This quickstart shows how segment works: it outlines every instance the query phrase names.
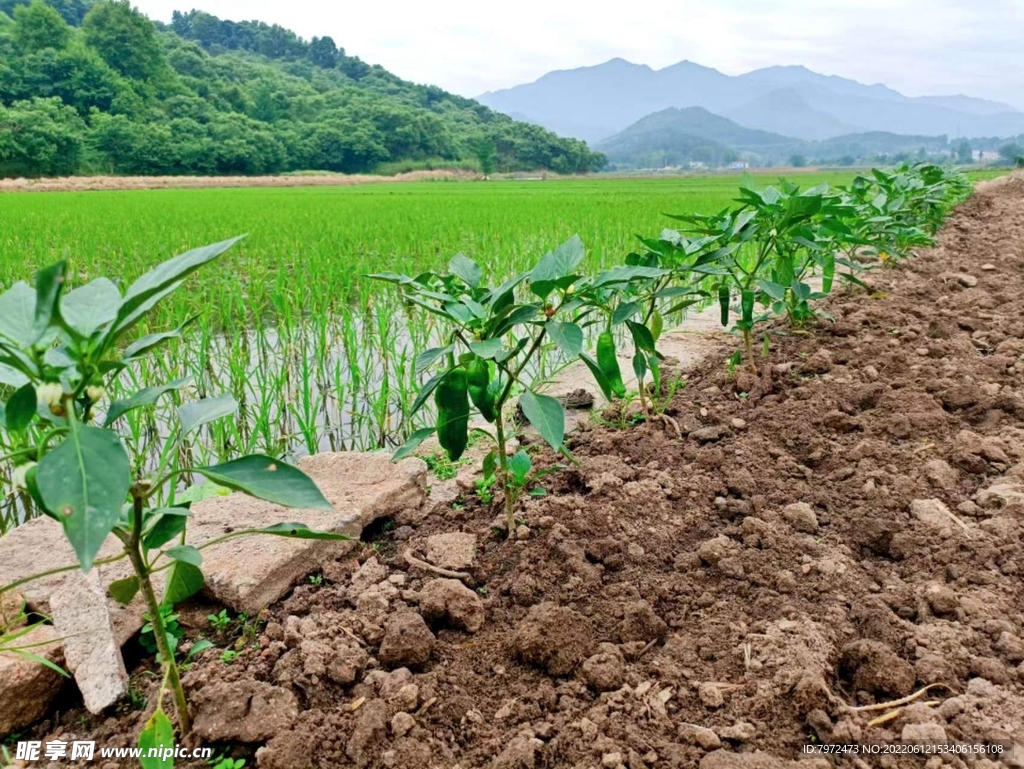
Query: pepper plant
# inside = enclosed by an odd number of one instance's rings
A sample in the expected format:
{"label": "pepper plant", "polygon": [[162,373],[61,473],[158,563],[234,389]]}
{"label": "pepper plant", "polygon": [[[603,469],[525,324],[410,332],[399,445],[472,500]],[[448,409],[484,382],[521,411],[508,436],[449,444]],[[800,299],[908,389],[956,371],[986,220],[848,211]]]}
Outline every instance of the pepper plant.
{"label": "pepper plant", "polygon": [[[269,456],[251,455],[213,466],[160,466],[150,473],[135,469],[116,429],[119,420],[131,410],[151,407],[161,398],[181,390],[187,380],[151,384],[124,400],[106,404],[106,390],[116,376],[185,331],[189,321],[174,329],[137,336],[136,327],[159,302],[181,287],[191,274],[218,257],[236,242],[237,238],[184,253],[154,268],[125,289],[103,277],[67,292],[68,266],[62,261],[38,272],[34,288],[20,281],[0,296],[0,392],[4,393],[0,416],[13,477],[39,511],[59,523],[74,550],[79,564],[22,579],[0,589],[0,594],[42,576],[78,569],[85,570],[127,559],[132,575],[111,583],[109,593],[125,605],[141,593],[163,671],[160,703],[166,690],[172,695],[182,737],[191,732],[188,710],[165,620],[169,608],[203,588],[202,550],[228,538],[255,533],[298,538],[345,539],[343,535],[313,531],[298,523],[283,523],[257,530],[240,530],[195,546],[186,542],[186,527],[192,514],[187,503],[161,504],[162,495],[172,499],[183,478],[202,476],[217,485],[290,507],[331,510],[330,505],[309,478],[297,469]],[[178,408],[182,435],[233,411],[222,396],[183,404]],[[171,742],[172,724],[160,705],[140,739],[140,747]],[[101,548],[113,536],[121,545],[114,554],[100,557]],[[158,597],[153,575],[165,574],[163,593]],[[174,456],[182,452],[158,451],[159,456]]]}
{"label": "pepper plant", "polygon": [[440,346],[421,351],[416,357],[416,372],[437,371],[421,388],[407,416],[415,416],[432,395],[437,412],[433,425],[415,431],[395,455],[396,460],[413,453],[421,443],[434,434],[452,462],[460,458],[469,444],[471,411],[473,407],[487,423],[493,424],[495,447],[484,460],[485,475],[494,474],[504,491],[508,533],[515,530],[514,513],[517,497],[529,472],[517,454],[515,467],[511,467],[508,455],[510,403],[515,394],[524,414],[553,449],[566,454],[564,408],[556,398],[538,391],[534,379],[535,358],[545,343],[553,343],[570,359],[580,355],[584,336],[576,315],[579,305],[573,298],[573,288],[582,277],[577,270],[584,256],[584,245],[576,236],[541,258],[534,268],[496,285],[487,285],[481,266],[461,253],[452,258],[445,273],[427,272],[413,277],[386,272],[369,276],[396,285],[410,303],[442,320],[444,328]]}

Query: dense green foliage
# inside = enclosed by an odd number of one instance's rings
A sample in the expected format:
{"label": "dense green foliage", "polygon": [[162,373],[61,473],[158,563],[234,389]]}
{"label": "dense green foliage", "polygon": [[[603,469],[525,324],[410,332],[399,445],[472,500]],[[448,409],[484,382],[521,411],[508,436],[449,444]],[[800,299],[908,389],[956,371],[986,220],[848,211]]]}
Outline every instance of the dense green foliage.
{"label": "dense green foliage", "polygon": [[435,87],[412,84],[346,54],[328,36],[305,42],[289,30],[256,22],[225,22],[202,12],[176,13],[170,27],[158,27],[124,0],[100,0],[86,11],[85,0],[0,0],[0,176],[69,174],[79,172],[130,174],[260,174],[299,170],[368,172],[385,163],[477,165],[481,156],[492,157],[496,170],[545,169],[565,173],[593,171],[605,161],[580,141],[561,138],[540,127],[516,121]]}

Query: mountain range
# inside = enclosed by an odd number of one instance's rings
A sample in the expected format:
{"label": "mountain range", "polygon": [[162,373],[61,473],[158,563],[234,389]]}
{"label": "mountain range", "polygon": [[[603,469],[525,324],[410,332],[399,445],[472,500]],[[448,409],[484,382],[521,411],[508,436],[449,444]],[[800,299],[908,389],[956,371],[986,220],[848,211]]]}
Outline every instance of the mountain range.
{"label": "mountain range", "polygon": [[763,166],[791,163],[798,155],[804,162],[849,164],[880,154],[932,154],[948,152],[948,140],[943,136],[900,135],[887,132],[864,132],[819,140],[807,140],[764,130],[747,128],[730,119],[714,114],[701,107],[670,108],[648,115],[622,131],[595,144],[595,148],[606,155],[613,166],[652,168],[698,162],[711,166],[720,166],[742,159]]}
{"label": "mountain range", "polygon": [[961,137],[1007,137],[1024,133],[1024,113],[1007,104],[962,95],[908,97],[882,84],[865,85],[850,79],[816,73],[802,66],[774,66],[734,77],[686,60],[659,70],[617,58],[599,65],[550,72],[534,82],[480,95],[477,100],[493,109],[563,134],[595,143],[614,135],[647,116],[669,108],[701,107],[745,127],[813,141],[865,132],[887,132],[892,134]]}

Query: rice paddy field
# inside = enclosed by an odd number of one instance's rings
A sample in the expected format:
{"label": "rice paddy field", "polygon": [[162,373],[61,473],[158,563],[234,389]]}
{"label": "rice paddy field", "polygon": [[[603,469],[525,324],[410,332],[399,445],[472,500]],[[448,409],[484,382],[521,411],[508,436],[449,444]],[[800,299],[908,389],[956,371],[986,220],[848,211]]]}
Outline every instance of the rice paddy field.
{"label": "rice paddy field", "polygon": [[[405,418],[417,378],[413,350],[427,347],[434,330],[424,313],[408,313],[392,288],[365,278],[366,273],[388,271],[409,273],[442,268],[457,251],[475,258],[496,281],[528,268],[543,254],[577,233],[584,240],[591,269],[620,262],[633,248],[635,234],[654,235],[671,223],[662,214],[718,211],[731,203],[740,180],[735,176],[697,178],[559,180],[516,182],[429,182],[341,187],[105,191],[8,194],[0,196],[0,286],[31,279],[35,269],[67,257],[77,283],[101,276],[130,281],[163,259],[195,247],[245,233],[249,236],[159,307],[141,333],[173,327],[194,316],[191,334],[166,349],[164,356],[124,376],[112,398],[124,397],[145,385],[191,376],[185,399],[230,393],[240,405],[237,419],[223,419],[177,449],[194,461],[218,460],[246,451],[293,457],[320,450],[367,449],[397,445],[413,426]],[[154,412],[136,411],[128,421],[126,443],[139,464],[156,460],[147,449],[153,436],[174,430],[173,401]],[[808,172],[797,177],[804,185],[845,183],[854,175]],[[542,376],[559,364],[553,353],[542,362]],[[757,182],[768,184],[776,177],[763,175]]]}

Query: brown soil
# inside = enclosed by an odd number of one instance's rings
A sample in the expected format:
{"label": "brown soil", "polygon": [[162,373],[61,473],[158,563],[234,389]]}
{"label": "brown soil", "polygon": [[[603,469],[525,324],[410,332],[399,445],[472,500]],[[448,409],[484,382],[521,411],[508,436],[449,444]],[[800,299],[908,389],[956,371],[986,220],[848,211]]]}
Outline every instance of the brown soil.
{"label": "brown soil", "polygon": [[148,177],[110,176],[74,177],[31,179],[22,178],[10,179],[0,179],[0,193],[33,191],[40,192],[66,191],[220,188],[336,186],[347,186],[370,183],[388,183],[433,180],[448,181],[475,178],[479,175],[470,172],[445,170],[424,170],[390,176],[327,174],[268,176],[157,176]]}
{"label": "brown soil", "polygon": [[[961,207],[942,234],[940,246],[895,270],[871,273],[874,293],[840,293],[827,302],[835,320],[805,333],[773,336],[772,363],[762,375],[728,375],[726,346],[693,373],[669,410],[688,437],[678,441],[663,423],[579,432],[570,445],[581,465],[549,477],[549,496],[525,503],[519,540],[506,543],[492,528],[499,504],[441,505],[420,521],[400,520],[355,557],[324,570],[322,585],[304,584],[267,612],[255,643],[229,666],[211,651],[185,676],[199,726],[218,744],[264,769],[359,766],[408,768],[671,767],[801,767],[1022,766],[1024,747],[1013,760],[965,757],[802,756],[803,745],[815,743],[1024,740],[1024,594],[1020,535],[1024,509],[1024,180],[988,187]],[[477,554],[462,585],[407,565],[406,549],[426,557],[426,536],[458,531],[477,535]],[[89,721],[74,708],[41,724],[37,733],[128,745],[148,714],[142,710]],[[868,722],[893,710],[852,710],[892,700],[941,683],[878,727]],[[140,686],[154,700],[151,679],[137,677]],[[184,611],[201,625],[206,608]]]}

